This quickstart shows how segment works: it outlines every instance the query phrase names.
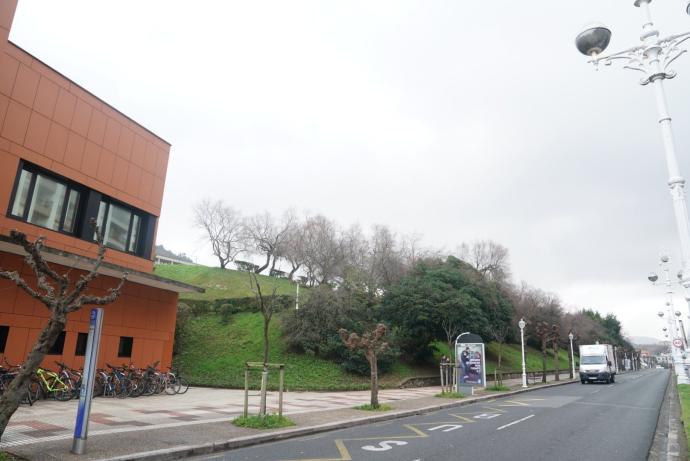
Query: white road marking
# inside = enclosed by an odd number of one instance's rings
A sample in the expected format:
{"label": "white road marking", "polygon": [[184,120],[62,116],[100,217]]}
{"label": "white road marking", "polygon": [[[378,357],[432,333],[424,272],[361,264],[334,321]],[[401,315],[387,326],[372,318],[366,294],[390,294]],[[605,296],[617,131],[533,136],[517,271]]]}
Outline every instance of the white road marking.
{"label": "white road marking", "polygon": [[535,416],[534,414],[533,414],[521,419],[507,424],[498,428],[497,429],[497,430],[501,430],[513,425],[514,425],[527,420]]}
{"label": "white road marking", "polygon": [[370,445],[362,446],[361,449],[368,451],[374,451],[376,452],[381,451],[386,451],[391,449],[395,446],[402,446],[407,445],[408,442],[403,441],[389,440],[379,442],[378,446]]}
{"label": "white road marking", "polygon": [[491,419],[500,416],[500,414],[492,413],[484,413],[474,416],[474,418],[479,419]]}
{"label": "white road marking", "polygon": [[448,432],[459,429],[463,427],[462,425],[452,424],[444,424],[429,429],[429,431],[440,430],[438,429],[443,429],[443,432]]}

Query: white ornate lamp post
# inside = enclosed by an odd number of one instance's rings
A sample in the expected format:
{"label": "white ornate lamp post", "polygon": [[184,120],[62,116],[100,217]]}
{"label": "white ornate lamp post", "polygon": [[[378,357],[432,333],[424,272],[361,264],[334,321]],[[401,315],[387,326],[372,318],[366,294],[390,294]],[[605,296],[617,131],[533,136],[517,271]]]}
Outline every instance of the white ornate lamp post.
{"label": "white ornate lamp post", "polygon": [[526,366],[525,359],[524,335],[524,330],[526,323],[522,317],[518,323],[521,333],[521,339],[522,361],[522,387],[527,388]]}
{"label": "white ornate lamp post", "polygon": [[[576,46],[581,53],[591,57],[590,62],[598,68],[600,64],[608,65],[622,60],[624,68],[641,72],[643,76],[639,83],[643,85],[652,84],[655,90],[659,121],[665,153],[668,176],[668,185],[672,196],[676,225],[679,237],[681,250],[682,284],[686,289],[690,287],[690,224],[685,197],[685,180],[680,173],[675,151],[674,138],[663,85],[664,80],[674,78],[677,74],[668,67],[687,50],[681,48],[682,43],[690,38],[690,32],[661,37],[652,20],[649,5],[652,0],[634,0],[634,6],[642,8],[644,15],[641,38],[641,44],[609,55],[601,55],[610,42],[611,32],[606,26],[598,23],[590,25],[576,37]],[[685,10],[690,12],[690,2]]]}
{"label": "white ornate lamp post", "polygon": [[574,355],[573,342],[574,336],[571,330],[568,335],[570,342],[571,363],[572,367],[571,372],[571,378],[575,378],[575,366]]}

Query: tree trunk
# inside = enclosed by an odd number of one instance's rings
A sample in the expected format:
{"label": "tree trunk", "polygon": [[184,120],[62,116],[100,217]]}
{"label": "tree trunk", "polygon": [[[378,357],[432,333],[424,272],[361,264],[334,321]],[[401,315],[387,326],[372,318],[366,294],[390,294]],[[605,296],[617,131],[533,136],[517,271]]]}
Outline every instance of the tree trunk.
{"label": "tree trunk", "polygon": [[300,268],[301,264],[297,264],[297,265],[292,264],[292,269],[289,273],[288,279],[292,281],[295,273]]}
{"label": "tree trunk", "polygon": [[266,261],[264,265],[256,269],[255,273],[258,274],[260,274],[269,266],[272,254],[271,252],[267,253],[267,257]]}
{"label": "tree trunk", "polygon": [[498,344],[498,353],[497,364],[498,370],[501,370],[502,354],[502,344],[500,341]]}
{"label": "tree trunk", "polygon": [[379,408],[378,393],[378,385],[377,362],[377,358],[376,354],[372,352],[373,353],[367,354],[370,363],[371,385],[371,398],[370,402],[371,406],[375,409]]}
{"label": "tree trunk", "polygon": [[7,389],[0,398],[0,438],[4,432],[11,417],[21,403],[21,400],[27,390],[29,381],[32,375],[40,365],[44,358],[46,353],[54,343],[59,335],[64,329],[67,317],[53,314],[45,327],[41,332],[35,344],[17,375],[12,381]]}
{"label": "tree trunk", "polygon": [[546,378],[547,364],[547,339],[543,337],[542,342],[542,354],[543,364],[542,362],[543,368],[542,379],[542,383],[546,383],[547,382]]}
{"label": "tree trunk", "polygon": [[269,330],[270,318],[264,317],[264,326],[263,331],[264,341],[263,362],[268,364],[269,360]]}
{"label": "tree trunk", "polygon": [[559,381],[560,379],[559,361],[558,356],[558,344],[556,340],[554,340],[553,343],[554,364],[555,370],[555,381]]}
{"label": "tree trunk", "polygon": [[218,256],[219,261],[220,265],[220,268],[225,269],[227,263],[225,259],[220,256]]}

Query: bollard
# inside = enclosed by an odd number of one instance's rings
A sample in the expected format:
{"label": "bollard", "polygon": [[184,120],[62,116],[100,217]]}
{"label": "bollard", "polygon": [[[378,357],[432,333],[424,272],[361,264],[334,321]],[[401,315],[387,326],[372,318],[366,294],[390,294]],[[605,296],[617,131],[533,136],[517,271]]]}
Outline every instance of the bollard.
{"label": "bollard", "polygon": [[248,402],[249,380],[249,368],[245,368],[245,383],[244,404],[244,418],[248,417]]}
{"label": "bollard", "polygon": [[266,400],[267,388],[268,372],[266,368],[264,368],[261,375],[261,386],[260,407],[260,411],[259,409],[260,416],[266,416]]}
{"label": "bollard", "polygon": [[279,378],[279,416],[282,417],[283,411],[283,397],[284,375],[284,367],[282,366],[280,367]]}

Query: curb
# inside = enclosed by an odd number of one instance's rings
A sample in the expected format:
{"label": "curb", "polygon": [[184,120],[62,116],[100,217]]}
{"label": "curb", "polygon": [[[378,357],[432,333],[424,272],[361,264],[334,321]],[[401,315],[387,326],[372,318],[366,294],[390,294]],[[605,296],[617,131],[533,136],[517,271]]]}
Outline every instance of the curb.
{"label": "curb", "polygon": [[537,390],[550,388],[580,382],[576,380],[540,385],[532,388],[520,389],[503,393],[476,397],[465,400],[432,405],[420,408],[386,413],[381,415],[369,416],[338,422],[334,422],[280,431],[233,438],[225,441],[198,445],[188,445],[131,454],[99,460],[124,461],[144,460],[149,461],[168,461],[193,456],[205,455],[217,452],[235,449],[319,433],[334,430],[347,428],[423,414],[450,408],[464,406],[488,400],[525,393]]}

